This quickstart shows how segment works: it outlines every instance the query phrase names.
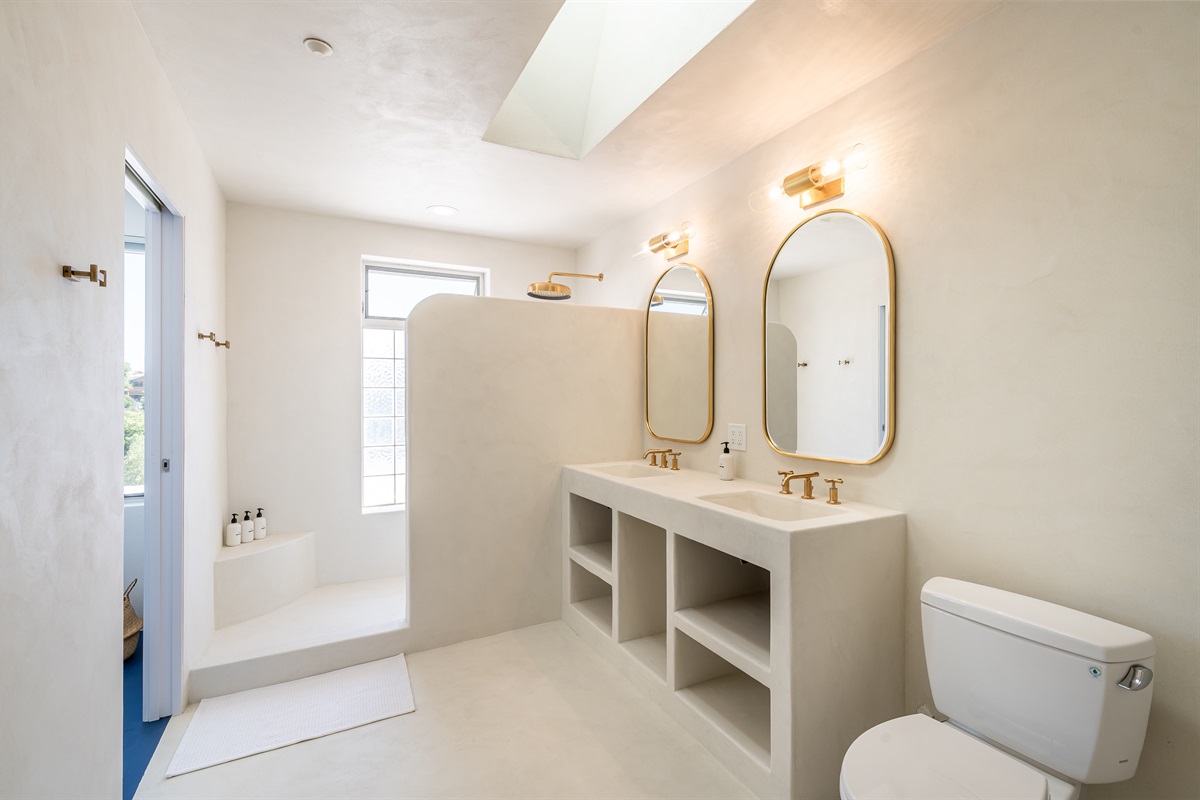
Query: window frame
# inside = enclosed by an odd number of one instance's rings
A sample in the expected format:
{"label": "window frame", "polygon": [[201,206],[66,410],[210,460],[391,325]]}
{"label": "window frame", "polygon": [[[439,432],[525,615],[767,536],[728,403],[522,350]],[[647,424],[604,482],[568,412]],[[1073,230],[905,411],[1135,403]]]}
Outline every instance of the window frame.
{"label": "window frame", "polygon": [[[365,407],[365,356],[363,350],[363,330],[378,329],[406,331],[407,318],[369,315],[369,277],[371,272],[377,272],[446,277],[474,281],[476,285],[476,296],[485,297],[490,295],[490,269],[486,268],[370,256],[364,256],[362,260],[361,281],[361,306],[359,338],[359,440],[358,451],[359,473],[359,505],[364,515],[406,510],[406,500],[399,500],[389,505],[363,506],[366,476],[365,443],[366,420]],[[405,394],[405,413],[404,417],[406,460],[407,467],[408,416],[407,389],[407,337],[405,337],[405,349],[402,358],[405,364],[406,374],[405,386],[401,389]]]}

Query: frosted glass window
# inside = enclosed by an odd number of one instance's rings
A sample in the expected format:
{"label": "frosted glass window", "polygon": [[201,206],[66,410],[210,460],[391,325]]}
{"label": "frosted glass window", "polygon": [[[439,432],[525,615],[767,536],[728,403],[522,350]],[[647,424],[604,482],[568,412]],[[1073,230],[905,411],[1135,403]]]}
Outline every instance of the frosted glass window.
{"label": "frosted glass window", "polygon": [[365,313],[368,318],[389,319],[406,319],[417,304],[428,297],[438,294],[469,295],[480,295],[481,275],[428,272],[379,267],[368,267],[366,271],[366,290]]}
{"label": "frosted glass window", "polygon": [[422,300],[434,294],[484,295],[485,272],[477,270],[436,270],[419,267],[389,267],[369,265],[365,267],[362,342],[362,498],[364,510],[387,510],[404,507],[407,483],[406,442],[406,344],[404,328],[408,314]]}

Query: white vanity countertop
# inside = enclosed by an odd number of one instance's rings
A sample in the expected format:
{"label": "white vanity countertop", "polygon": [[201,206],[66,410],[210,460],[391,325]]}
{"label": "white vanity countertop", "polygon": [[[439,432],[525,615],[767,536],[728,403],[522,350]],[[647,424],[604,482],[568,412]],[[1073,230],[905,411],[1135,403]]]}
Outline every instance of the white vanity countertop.
{"label": "white vanity countertop", "polygon": [[[623,461],[564,466],[568,488],[576,488],[610,499],[614,506],[652,509],[660,506],[663,499],[674,501],[686,508],[719,514],[727,519],[789,534],[800,534],[871,520],[904,516],[902,512],[850,500],[835,506],[826,503],[827,487],[819,478],[814,479],[815,500],[800,499],[801,483],[793,482],[793,495],[781,495],[778,486],[742,479],[722,481],[713,473],[687,469],[674,470],[653,468],[654,477],[626,477],[607,471],[646,475],[652,471],[642,462]],[[724,501],[742,505],[753,502],[763,513],[753,513],[700,498],[709,497],[720,499],[731,494]],[[771,518],[793,514],[806,517],[799,519]]]}

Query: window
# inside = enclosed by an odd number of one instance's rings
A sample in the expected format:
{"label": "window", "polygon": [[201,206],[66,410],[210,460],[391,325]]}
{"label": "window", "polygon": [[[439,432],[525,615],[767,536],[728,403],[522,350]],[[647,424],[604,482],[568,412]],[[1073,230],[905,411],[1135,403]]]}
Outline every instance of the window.
{"label": "window", "polygon": [[406,351],[405,326],[408,315],[421,300],[436,294],[486,295],[486,270],[407,264],[366,263],[364,273],[364,288],[362,346],[362,501],[364,513],[404,508],[407,478],[405,428]]}

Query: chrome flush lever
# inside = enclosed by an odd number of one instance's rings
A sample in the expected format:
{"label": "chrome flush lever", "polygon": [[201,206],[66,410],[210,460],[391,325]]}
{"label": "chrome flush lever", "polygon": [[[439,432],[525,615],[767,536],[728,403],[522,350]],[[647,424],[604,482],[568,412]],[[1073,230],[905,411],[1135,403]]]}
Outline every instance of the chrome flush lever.
{"label": "chrome flush lever", "polygon": [[1121,688],[1132,691],[1138,691],[1147,687],[1151,682],[1153,678],[1153,673],[1150,668],[1140,665],[1133,665],[1117,685]]}

